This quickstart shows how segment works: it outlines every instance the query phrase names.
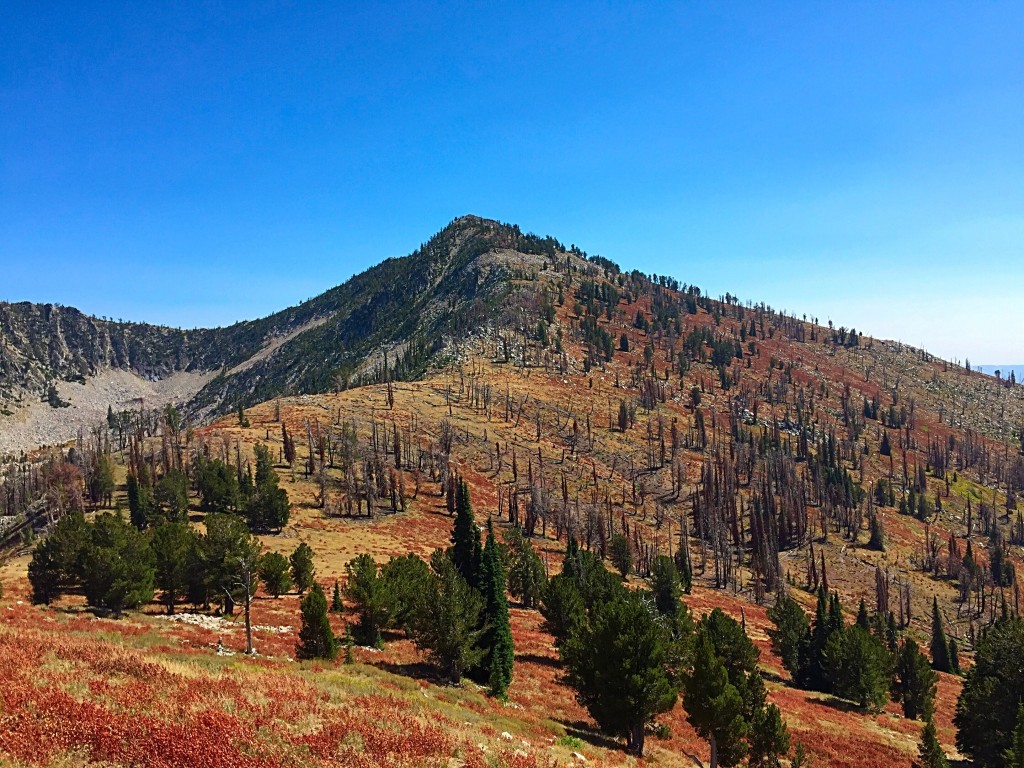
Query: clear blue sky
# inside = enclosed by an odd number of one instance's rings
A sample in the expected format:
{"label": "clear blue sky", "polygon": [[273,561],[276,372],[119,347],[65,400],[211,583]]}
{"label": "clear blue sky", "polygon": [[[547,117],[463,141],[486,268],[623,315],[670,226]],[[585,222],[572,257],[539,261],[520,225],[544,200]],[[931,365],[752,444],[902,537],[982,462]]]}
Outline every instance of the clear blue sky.
{"label": "clear blue sky", "polygon": [[406,254],[454,217],[468,212],[510,221],[648,272],[668,273],[718,295],[726,291],[980,363],[1024,363],[1020,302],[1024,292],[1024,7],[1019,3],[510,3],[494,4],[15,2],[5,6],[0,27],[0,299],[62,302],[101,315],[191,326],[255,317],[305,299],[388,256]]}

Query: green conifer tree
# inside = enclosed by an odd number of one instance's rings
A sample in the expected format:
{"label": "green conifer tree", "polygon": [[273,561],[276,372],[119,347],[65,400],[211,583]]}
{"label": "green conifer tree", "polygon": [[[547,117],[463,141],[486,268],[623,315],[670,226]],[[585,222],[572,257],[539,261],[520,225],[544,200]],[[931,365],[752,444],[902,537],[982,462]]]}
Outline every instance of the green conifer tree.
{"label": "green conifer tree", "polygon": [[506,594],[506,579],[494,534],[492,521],[488,518],[487,535],[482,558],[482,585],[485,603],[484,620],[486,628],[484,644],[487,651],[486,664],[491,695],[504,699],[513,675],[514,651]]}
{"label": "green conifer tree", "polygon": [[776,628],[767,630],[773,649],[780,657],[784,666],[790,673],[795,681],[799,681],[803,676],[802,664],[806,663],[811,639],[810,622],[806,614],[797,601],[787,594],[780,594],[775,604],[767,610],[767,616],[774,624]]}
{"label": "green conifer tree", "polygon": [[747,753],[747,745],[744,740],[748,731],[748,725],[743,716],[744,703],[740,694],[730,682],[724,663],[715,653],[713,643],[706,632],[699,631],[696,639],[692,669],[683,679],[683,706],[687,714],[687,719],[699,735],[708,742],[711,750],[710,768],[716,768],[720,765],[729,768],[738,764]]}
{"label": "green conifer tree", "polygon": [[340,587],[338,579],[335,579],[331,605],[331,611],[337,613],[341,613],[344,607],[342,600]]}
{"label": "green conifer tree", "polygon": [[748,764],[752,768],[777,768],[781,765],[780,757],[788,754],[790,747],[790,738],[787,726],[778,707],[772,703],[758,710],[751,723],[749,737],[750,754]]}
{"label": "green conifer tree", "polygon": [[456,493],[456,514],[451,537],[451,559],[459,573],[471,587],[478,588],[480,583],[480,570],[481,554],[480,532],[473,514],[468,485],[460,477]]}
{"label": "green conifer tree", "polygon": [[1016,718],[1016,723],[1011,738],[1011,746],[1004,753],[1004,768],[1024,768],[1024,703],[1018,707]]}
{"label": "green conifer tree", "polygon": [[300,595],[313,585],[315,573],[312,548],[304,542],[298,545],[289,558],[292,572],[292,579]]}
{"label": "green conifer tree", "polygon": [[329,622],[327,600],[322,588],[318,583],[314,583],[308,594],[301,600],[301,628],[299,634],[299,641],[296,647],[296,657],[300,659],[310,659],[319,658],[332,660],[337,656],[338,644]]}
{"label": "green conifer tree", "polygon": [[896,676],[894,688],[895,698],[901,701],[905,717],[909,719],[929,719],[933,714],[938,674],[931,668],[927,658],[920,650],[916,642],[907,637],[902,644],[896,662]]}
{"label": "green conifer tree", "polygon": [[932,668],[939,672],[952,672],[948,642],[937,601],[937,597],[933,596],[931,639],[930,651],[932,658]]}
{"label": "green conifer tree", "polygon": [[913,763],[913,768],[949,768],[949,763],[938,739],[934,719],[929,717],[922,732],[921,742],[919,746],[919,759]]}

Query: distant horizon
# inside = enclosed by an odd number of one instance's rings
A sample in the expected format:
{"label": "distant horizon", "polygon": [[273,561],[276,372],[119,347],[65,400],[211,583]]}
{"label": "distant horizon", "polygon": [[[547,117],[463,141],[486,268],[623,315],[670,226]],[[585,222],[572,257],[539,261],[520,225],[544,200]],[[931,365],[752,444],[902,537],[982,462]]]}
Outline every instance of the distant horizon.
{"label": "distant horizon", "polygon": [[382,7],[197,4],[117,7],[89,2],[71,6],[16,4],[5,18],[5,44],[0,51],[0,255],[2,300],[62,303],[92,314],[179,327],[211,327],[261,317],[320,293],[390,256],[404,256],[454,217],[468,213],[501,219],[649,273],[666,274],[718,296],[726,293],[927,350],[947,360],[1024,359],[1024,341],[1013,324],[1024,292],[1024,94],[1024,6],[1014,3],[827,6],[534,4],[472,7],[397,3]]}

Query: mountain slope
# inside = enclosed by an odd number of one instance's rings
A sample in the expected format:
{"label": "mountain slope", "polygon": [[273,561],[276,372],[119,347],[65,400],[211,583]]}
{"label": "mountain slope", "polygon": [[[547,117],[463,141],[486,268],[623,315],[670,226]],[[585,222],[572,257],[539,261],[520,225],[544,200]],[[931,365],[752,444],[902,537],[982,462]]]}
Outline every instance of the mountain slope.
{"label": "mountain slope", "polygon": [[[557,243],[521,233],[516,227],[468,216],[456,220],[407,257],[387,260],[315,298],[259,320],[242,322],[223,328],[185,331],[166,327],[102,320],[62,306],[0,303],[0,409],[5,415],[46,397],[52,383],[89,381],[107,371],[125,371],[144,381],[166,380],[184,372],[196,374],[176,389],[189,410],[198,413],[218,412],[289,393],[321,392],[385,374],[394,379],[419,376],[448,337],[466,334],[497,315],[496,305],[512,291],[510,279],[516,269],[537,269],[555,255]],[[48,398],[55,408],[72,388],[60,387]],[[149,390],[127,388],[126,401]]]}

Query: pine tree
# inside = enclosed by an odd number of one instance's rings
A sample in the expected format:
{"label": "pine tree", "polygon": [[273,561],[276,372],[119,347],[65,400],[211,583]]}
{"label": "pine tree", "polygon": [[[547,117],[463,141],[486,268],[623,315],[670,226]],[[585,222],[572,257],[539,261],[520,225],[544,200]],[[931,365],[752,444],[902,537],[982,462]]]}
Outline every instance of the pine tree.
{"label": "pine tree", "polygon": [[300,659],[309,659],[320,658],[332,660],[337,656],[338,644],[329,622],[326,597],[319,583],[314,583],[311,589],[301,602],[301,628],[299,634],[299,641],[296,647],[296,657]]}
{"label": "pine tree", "polygon": [[83,588],[89,604],[110,611],[116,616],[120,616],[123,610],[136,607],[151,600],[154,594],[155,568],[155,556],[145,535],[113,513],[104,513],[97,516],[90,526],[90,544],[85,548],[81,561],[81,575]]}
{"label": "pine tree", "polygon": [[930,651],[932,658],[932,668],[941,672],[951,672],[952,668],[947,637],[944,629],[944,625],[937,602],[937,598],[933,596],[931,639]]}
{"label": "pine tree", "polygon": [[749,740],[750,754],[748,765],[752,768],[778,768],[781,764],[779,758],[790,751],[790,738],[786,724],[778,707],[772,703],[758,711],[751,724]]}
{"label": "pine tree", "polygon": [[545,630],[553,635],[556,646],[561,646],[569,636],[586,618],[586,607],[580,592],[571,576],[564,571],[551,579],[545,588],[540,609],[545,620],[544,625]]}
{"label": "pine tree", "polygon": [[1011,746],[1004,753],[1004,762],[1005,768],[1024,768],[1024,703],[1018,707],[1016,718],[1016,722],[1011,739]]}
{"label": "pine tree", "polygon": [[896,664],[895,698],[902,702],[904,716],[910,719],[928,719],[934,714],[934,701],[936,693],[937,673],[931,669],[928,661],[914,640],[907,638],[902,643]]}
{"label": "pine tree", "polygon": [[869,549],[877,551],[884,551],[885,547],[884,538],[884,531],[880,515],[877,511],[872,511],[869,517],[869,540],[866,546]]}
{"label": "pine tree", "polygon": [[527,538],[518,527],[513,527],[508,533],[505,540],[511,550],[512,560],[508,576],[508,586],[510,594],[520,602],[524,608],[535,608],[539,605],[547,581],[543,562]]}
{"label": "pine tree", "polygon": [[890,676],[888,651],[879,640],[858,626],[854,626],[832,633],[823,652],[825,670],[832,692],[839,696],[856,702],[863,708],[879,708],[888,700]]}
{"label": "pine tree", "polygon": [[797,683],[801,688],[826,692],[831,692],[831,685],[825,672],[824,651],[829,639],[834,631],[829,614],[829,601],[828,596],[824,588],[819,588],[818,593],[816,610],[810,635],[810,641],[807,648],[806,661],[801,663],[799,668],[800,672]]}
{"label": "pine tree", "polygon": [[480,567],[481,555],[480,532],[473,514],[468,486],[464,480],[459,478],[456,494],[456,514],[451,537],[451,559],[459,573],[471,587],[478,588],[480,584]]}
{"label": "pine tree", "polygon": [[959,657],[959,649],[955,638],[949,638],[949,654],[951,671],[953,674],[960,675],[961,671]]}
{"label": "pine tree", "polygon": [[478,666],[485,652],[479,647],[480,631],[480,618],[483,608],[482,600],[478,592],[471,588],[446,553],[436,550],[431,559],[432,576],[418,603],[413,633],[414,641],[418,647],[427,650],[431,659],[439,668],[449,683],[459,685],[465,671]]}
{"label": "pine tree", "polygon": [[681,589],[679,575],[673,559],[666,555],[658,555],[654,560],[652,570],[652,589],[654,594],[655,604],[660,613],[667,616],[674,616],[680,604]]}
{"label": "pine tree", "polygon": [[810,621],[798,602],[787,594],[780,594],[775,604],[767,610],[767,616],[774,624],[776,628],[767,630],[773,649],[780,657],[784,667],[788,670],[795,681],[803,678],[801,665],[806,662],[810,643]]}
{"label": "pine tree", "polygon": [[289,559],[294,583],[300,595],[313,585],[315,573],[312,548],[304,542],[296,547]]}
{"label": "pine tree", "polygon": [[150,544],[155,556],[155,586],[162,591],[162,601],[166,607],[168,614],[174,614],[175,603],[186,593],[192,558],[199,544],[198,538],[193,528],[184,523],[164,523],[153,531]]}
{"label": "pine tree", "polygon": [[577,626],[560,649],[567,671],[566,679],[575,690],[578,702],[585,707],[604,732],[625,738],[627,752],[637,756],[643,756],[646,726],[657,714],[669,710],[675,703],[677,692],[670,666],[675,658],[673,642],[665,622],[651,610],[641,593],[623,590],[614,600],[596,605],[592,611],[590,621]]}
{"label": "pine tree", "polygon": [[1024,620],[1015,616],[999,620],[979,634],[975,644],[974,665],[966,672],[962,690],[958,699],[954,719],[957,730],[956,744],[959,750],[980,766],[1001,766],[1005,751],[1013,747],[1011,736],[1015,728],[1017,711],[1022,702],[1024,687]]}
{"label": "pine tree", "polygon": [[856,621],[856,625],[866,631],[870,631],[870,622],[865,601],[861,598]]}
{"label": "pine tree", "polygon": [[483,550],[481,574],[485,604],[484,619],[486,627],[484,644],[487,651],[486,664],[491,695],[500,698],[505,698],[513,675],[514,651],[506,594],[506,580],[494,535],[492,521],[488,519],[486,543]]}
{"label": "pine tree", "polygon": [[268,552],[261,556],[258,567],[258,573],[266,591],[275,597],[287,592],[292,588],[292,579],[290,573],[290,563],[284,555],[276,552]]}
{"label": "pine tree", "polygon": [[145,529],[147,522],[147,512],[143,497],[143,492],[137,478],[133,473],[129,473],[127,479],[127,497],[130,515],[130,522],[139,530]]}
{"label": "pine tree", "polygon": [[919,759],[913,763],[913,768],[949,768],[949,763],[938,739],[934,719],[929,717],[922,732],[921,742],[919,746]]}
{"label": "pine tree", "polygon": [[342,601],[339,582],[336,578],[334,586],[330,612],[341,613],[344,608]]}
{"label": "pine tree", "polygon": [[724,663],[715,653],[710,637],[703,631],[699,631],[696,639],[692,670],[684,677],[682,695],[688,721],[702,738],[708,741],[711,751],[710,768],[716,768],[721,765],[727,768],[737,765],[747,753],[747,746],[744,740],[749,730],[743,715],[744,702],[736,688],[730,684]]}
{"label": "pine tree", "polygon": [[381,631],[389,625],[394,605],[394,599],[372,556],[364,553],[351,560],[346,566],[347,577],[346,594],[354,605],[359,618],[354,630],[355,639],[362,645],[379,648],[383,646]]}
{"label": "pine tree", "polygon": [[609,558],[612,563],[623,579],[625,579],[631,570],[633,565],[633,561],[632,550],[628,540],[621,534],[616,534],[611,537],[608,544]]}

